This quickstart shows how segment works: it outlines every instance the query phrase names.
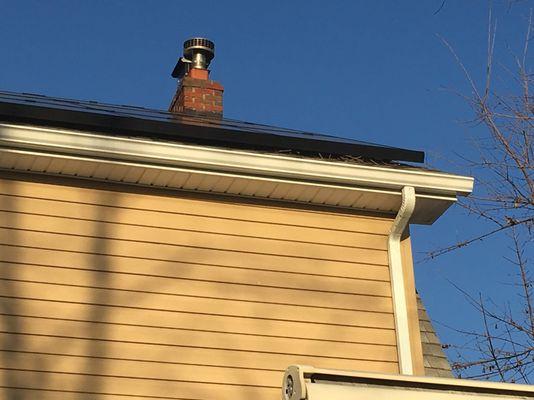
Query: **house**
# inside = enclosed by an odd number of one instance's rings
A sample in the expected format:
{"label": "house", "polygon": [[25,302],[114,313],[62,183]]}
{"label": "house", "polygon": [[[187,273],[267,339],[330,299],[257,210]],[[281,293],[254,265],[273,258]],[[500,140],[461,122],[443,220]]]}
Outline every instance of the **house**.
{"label": "house", "polygon": [[214,53],[213,43],[202,38],[186,41],[183,55],[172,74],[180,81],[169,112],[18,93],[0,92],[0,199],[1,397],[8,399],[278,399],[284,369],[290,364],[306,364],[318,367],[413,375],[444,374],[447,368],[428,321],[419,319],[408,224],[433,224],[458,197],[471,193],[473,178],[424,169],[422,152],[226,119],[222,117],[222,85],[209,79],[208,65]]}

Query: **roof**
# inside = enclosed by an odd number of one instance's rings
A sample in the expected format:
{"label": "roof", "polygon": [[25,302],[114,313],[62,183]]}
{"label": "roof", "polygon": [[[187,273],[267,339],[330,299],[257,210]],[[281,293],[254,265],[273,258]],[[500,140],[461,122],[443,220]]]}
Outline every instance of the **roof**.
{"label": "roof", "polygon": [[290,153],[328,158],[333,157],[352,157],[360,159],[387,162],[394,161],[423,163],[424,159],[424,152],[387,146],[350,139],[223,118],[219,119],[172,113],[165,111],[125,105],[113,105],[90,101],[75,100],[51,97],[35,94],[0,91],[0,120],[4,121],[76,129],[89,130],[119,136],[140,136],[193,144],[220,146],[228,148]]}
{"label": "roof", "polygon": [[442,348],[443,348],[442,344],[437,336],[423,303],[419,295],[417,295],[417,303],[418,307],[419,321],[424,363],[425,375],[429,376],[450,378],[454,377],[450,364]]}
{"label": "roof", "polygon": [[93,102],[51,98],[44,96],[0,91],[0,169],[68,176],[110,182],[199,192],[279,201],[395,215],[402,203],[402,189],[407,186],[415,188],[417,202],[410,223],[431,225],[459,197],[472,192],[473,178],[443,173],[397,162],[422,158],[423,153],[334,137],[223,119],[202,118],[128,106],[114,106]]}

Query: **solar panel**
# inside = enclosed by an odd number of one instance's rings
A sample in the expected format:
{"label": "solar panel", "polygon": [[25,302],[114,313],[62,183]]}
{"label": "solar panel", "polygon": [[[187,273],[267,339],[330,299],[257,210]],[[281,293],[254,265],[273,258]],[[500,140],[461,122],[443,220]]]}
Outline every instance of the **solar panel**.
{"label": "solar panel", "polygon": [[122,134],[144,135],[163,139],[217,145],[226,147],[264,150],[277,152],[284,151],[306,155],[337,156],[349,156],[375,160],[423,162],[425,153],[350,139],[224,118],[210,118],[151,109],[136,106],[107,104],[99,102],[52,97],[36,94],[0,91],[0,118],[9,121],[18,121],[44,124],[48,126],[59,126],[89,128],[117,135]]}

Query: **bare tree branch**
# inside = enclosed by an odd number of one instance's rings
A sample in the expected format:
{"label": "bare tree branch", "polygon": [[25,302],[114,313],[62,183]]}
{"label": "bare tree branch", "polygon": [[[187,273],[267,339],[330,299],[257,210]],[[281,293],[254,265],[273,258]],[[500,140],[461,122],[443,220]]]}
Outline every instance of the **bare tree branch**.
{"label": "bare tree branch", "polygon": [[487,56],[484,81],[480,90],[473,77],[451,44],[440,36],[441,41],[450,52],[465,77],[471,95],[460,95],[473,110],[475,117],[470,123],[476,128],[485,127],[485,134],[474,141],[474,149],[478,151],[477,157],[461,157],[476,174],[476,194],[460,202],[461,207],[470,215],[475,216],[482,222],[480,232],[455,243],[427,253],[427,259],[437,257],[491,237],[506,240],[509,245],[510,256],[504,258],[508,267],[514,271],[512,289],[516,291],[502,306],[498,306],[493,293],[480,293],[477,299],[453,284],[481,316],[481,330],[455,330],[465,336],[467,342],[462,346],[446,346],[457,353],[453,367],[458,375],[465,377],[529,383],[534,376],[534,281],[531,256],[534,242],[534,99],[531,94],[534,75],[528,65],[529,42],[532,38],[532,9],[529,14],[526,34],[520,56],[513,58],[513,68],[502,67],[506,75],[505,86],[512,84],[512,89],[504,91],[494,83],[495,69],[496,23],[490,9],[488,17],[487,46]]}

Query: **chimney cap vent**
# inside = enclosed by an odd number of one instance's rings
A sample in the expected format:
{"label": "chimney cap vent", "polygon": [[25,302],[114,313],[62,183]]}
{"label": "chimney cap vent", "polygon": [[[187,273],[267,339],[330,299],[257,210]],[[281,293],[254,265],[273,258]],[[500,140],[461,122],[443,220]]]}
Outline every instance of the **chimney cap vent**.
{"label": "chimney cap vent", "polygon": [[198,51],[205,52],[206,56],[209,60],[213,59],[215,46],[213,42],[205,38],[195,37],[197,38],[192,38],[185,41],[183,45],[184,49],[184,56],[191,59],[194,53]]}
{"label": "chimney cap vent", "polygon": [[183,45],[183,57],[180,58],[171,75],[175,78],[182,79],[192,68],[197,69],[207,70],[210,63],[214,56],[215,44],[206,38],[197,37],[191,38],[185,41]]}

